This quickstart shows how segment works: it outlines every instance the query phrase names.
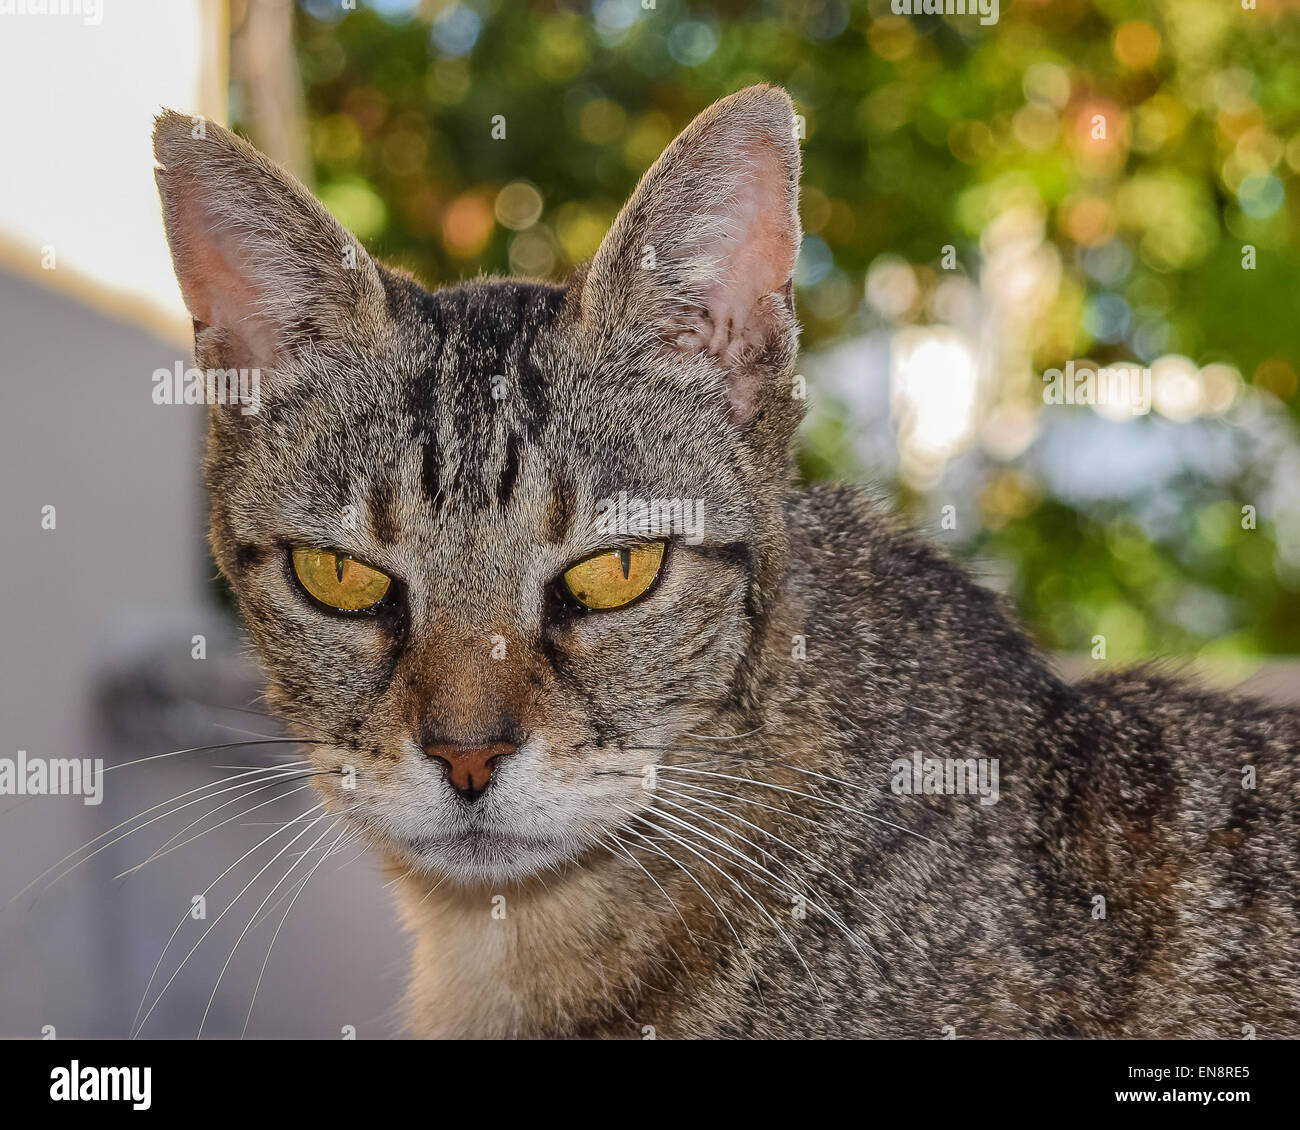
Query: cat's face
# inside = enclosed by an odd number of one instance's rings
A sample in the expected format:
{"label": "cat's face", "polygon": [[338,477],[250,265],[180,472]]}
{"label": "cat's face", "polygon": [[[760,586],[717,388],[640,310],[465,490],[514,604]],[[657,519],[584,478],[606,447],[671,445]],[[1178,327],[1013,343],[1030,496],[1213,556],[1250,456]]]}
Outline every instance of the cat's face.
{"label": "cat's face", "polygon": [[[799,235],[794,211],[798,160],[784,94],[758,87],[721,102],[689,128],[646,177],[590,267],[567,286],[485,280],[432,294],[371,262],[295,184],[224,132],[195,142],[184,119],[159,121],[159,177],[178,275],[195,320],[200,366],[258,365],[263,371],[258,412],[213,409],[207,466],[214,550],[270,676],[270,699],[305,739],[329,798],[402,863],[468,884],[518,880],[596,849],[644,803],[642,769],[731,706],[781,563],[788,444],[799,413],[789,382],[796,337],[788,285]],[[331,563],[372,579],[373,608],[337,610]],[[329,550],[323,590],[295,562],[295,550]]]}

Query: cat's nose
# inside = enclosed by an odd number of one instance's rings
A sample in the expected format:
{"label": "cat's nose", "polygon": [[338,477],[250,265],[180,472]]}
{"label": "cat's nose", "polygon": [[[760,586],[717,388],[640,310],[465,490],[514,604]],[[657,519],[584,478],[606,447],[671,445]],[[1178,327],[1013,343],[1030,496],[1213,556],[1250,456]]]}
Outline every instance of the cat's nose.
{"label": "cat's nose", "polygon": [[473,802],[485,792],[490,782],[493,762],[516,751],[516,745],[503,742],[477,746],[446,744],[432,744],[425,746],[425,754],[445,763],[447,780],[454,790],[468,802]]}

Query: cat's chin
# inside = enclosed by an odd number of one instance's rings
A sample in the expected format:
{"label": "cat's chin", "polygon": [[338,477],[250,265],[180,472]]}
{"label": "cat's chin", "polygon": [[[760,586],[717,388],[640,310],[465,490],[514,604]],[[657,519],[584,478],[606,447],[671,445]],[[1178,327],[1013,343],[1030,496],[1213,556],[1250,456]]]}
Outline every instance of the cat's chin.
{"label": "cat's chin", "polygon": [[481,887],[496,884],[523,882],[573,859],[577,854],[572,845],[558,840],[545,840],[484,831],[475,831],[456,836],[410,840],[394,846],[410,868],[459,885]]}

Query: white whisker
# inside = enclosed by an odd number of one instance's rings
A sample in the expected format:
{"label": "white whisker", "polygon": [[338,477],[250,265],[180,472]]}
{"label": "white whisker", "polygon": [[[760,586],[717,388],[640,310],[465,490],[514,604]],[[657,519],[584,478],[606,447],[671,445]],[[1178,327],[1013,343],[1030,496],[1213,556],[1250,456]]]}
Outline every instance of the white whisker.
{"label": "white whisker", "polygon": [[[196,1038],[201,1039],[202,1031],[221,982],[240,944],[251,928],[254,920],[276,891],[284,884],[306,856],[314,847],[324,840],[337,825],[340,818],[335,816],[335,821],[324,831],[310,847],[289,865],[285,872],[250,915],[248,923],[240,933],[219,973],[202,1016]],[[330,813],[324,813],[315,820],[304,830],[304,834],[321,821],[329,817]],[[276,858],[283,854],[283,849]],[[236,898],[229,906],[233,906]]]}
{"label": "white whisker", "polygon": [[[808,976],[817,994],[821,998],[820,986],[798,948],[771,914],[748,890],[726,871],[719,867],[685,840],[652,821],[643,814],[636,813],[635,818],[660,832],[696,856],[720,874],[746,898],[755,905],[773,926],[792,951]],[[661,815],[670,815],[661,811]],[[700,834],[699,829],[692,829]]]}
{"label": "white whisker", "polygon": [[[155,805],[120,822],[112,828],[100,834],[66,855],[37,876],[11,897],[9,903],[20,897],[53,871],[102,839],[156,810],[198,793],[202,793],[233,780],[261,773],[271,775],[284,772],[296,772],[277,767],[269,767],[242,773],[200,786]],[[240,784],[208,795],[198,797],[182,805],[172,808],[151,820],[130,829],[74,863],[54,877],[43,890],[47,890],[66,875],[121,839],[193,805],[253,783],[245,781]]]}
{"label": "white whisker", "polygon": [[915,831],[864,811],[823,797],[748,777],[740,777],[681,766],[657,765],[657,771],[678,771],[697,774],[761,787],[801,797],[847,811],[939,846],[943,845]]}
{"label": "white whisker", "polygon": [[[220,913],[217,917],[205,930],[199,940],[178,966],[143,1017],[134,1028],[131,1039],[137,1038],[168,988],[211,931],[217,924],[270,865],[274,863],[277,859],[323,817],[318,817],[283,848],[265,865],[261,868],[253,878]],[[207,895],[221,878],[241,862],[287,828],[318,811],[323,807],[323,803],[317,805],[289,821],[281,828],[271,834],[229,866],[202,894]],[[185,920],[190,915],[188,911],[182,918],[159,959],[159,965]]]}
{"label": "white whisker", "polygon": [[270,940],[253,993],[240,1036],[241,1040],[245,1038],[248,1027],[275,942],[297,899],[321,865],[337,850],[340,844],[349,833],[349,829],[345,826],[336,839],[308,872],[295,891]]}
{"label": "white whisker", "polygon": [[[668,852],[657,845],[652,838],[633,828],[624,826],[621,830],[631,834],[646,842],[648,849],[663,857],[684,873],[714,907],[732,935],[748,967],[750,975],[761,1008],[766,1015],[766,1008],[757,974],[757,968],[748,950],[744,945],[730,918],[712,895],[687,867]],[[620,809],[630,816],[637,815],[626,809]],[[627,841],[622,841],[630,848],[637,846]]]}
{"label": "white whisker", "polygon": [[[310,782],[280,794],[233,815],[173,846],[168,846],[175,840],[174,836],[142,861],[116,875],[114,879],[120,879],[141,869],[150,863],[187,845],[204,836],[265,806],[279,802],[312,786]],[[230,804],[237,803],[270,788],[323,774],[324,770],[304,773],[298,772],[291,776],[280,778],[244,793],[216,809],[210,811],[189,825],[181,833]],[[283,822],[277,821],[275,826],[281,826]]]}

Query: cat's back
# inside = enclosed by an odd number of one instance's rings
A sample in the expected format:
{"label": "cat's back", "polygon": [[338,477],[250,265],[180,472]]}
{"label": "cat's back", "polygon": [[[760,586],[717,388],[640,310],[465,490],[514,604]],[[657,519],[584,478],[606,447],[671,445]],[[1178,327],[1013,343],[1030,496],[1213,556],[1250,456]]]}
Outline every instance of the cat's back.
{"label": "cat's back", "polygon": [[1129,850],[1147,860],[1142,883],[1130,891],[1159,943],[1153,977],[1140,985],[1133,1003],[1136,1024],[1141,1031],[1164,1035],[1293,1037],[1300,1000],[1300,710],[1211,690],[1146,670],[1111,673],[1084,681],[1078,686],[1120,735],[1109,755],[1112,792],[1146,783],[1150,820],[1128,827]]}
{"label": "cat's back", "polygon": [[966,885],[966,903],[988,893],[965,858],[988,850],[1011,866],[1011,875],[1036,875],[1045,888],[1022,907],[1014,884],[1001,892],[1010,921],[1039,922],[1036,927],[1008,926],[1008,949],[1029,937],[1044,988],[1072,967],[1074,991],[1059,1009],[1073,1019],[1062,1031],[1145,1036],[1239,1036],[1247,1025],[1262,1035],[1292,1034],[1300,1002],[1300,710],[1214,691],[1147,669],[1113,673],[1066,685],[1028,641],[1002,599],[974,581],[936,547],[895,525],[883,507],[854,487],[819,487],[792,495],[787,511],[791,543],[790,592],[805,614],[809,659],[803,679],[843,708],[833,712],[837,730],[855,735],[861,771],[915,747],[937,756],[990,755],[1003,761],[1003,798],[978,836],[967,806],[899,806],[924,831],[958,848],[959,861],[948,860],[950,883]]}
{"label": "cat's back", "polygon": [[786,511],[790,552],[788,596],[803,615],[809,644],[836,663],[822,665],[823,677],[842,682],[845,694],[887,691],[900,710],[908,703],[924,705],[930,718],[991,742],[1012,737],[990,705],[998,698],[1051,698],[1061,685],[1018,627],[1006,599],[979,583],[935,545],[896,521],[885,504],[861,487],[826,483],[790,493]]}
{"label": "cat's back", "polygon": [[1178,856],[1197,872],[1183,876],[1187,881],[1205,882],[1208,904],[1231,915],[1257,918],[1268,901],[1297,928],[1300,908],[1300,709],[1207,688],[1190,679],[1176,679],[1147,667],[1095,676],[1078,683],[1078,688],[1116,736],[1109,760],[1118,778],[1158,780],[1162,810],[1156,815]]}

